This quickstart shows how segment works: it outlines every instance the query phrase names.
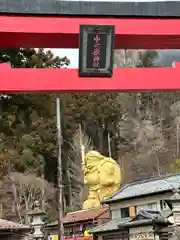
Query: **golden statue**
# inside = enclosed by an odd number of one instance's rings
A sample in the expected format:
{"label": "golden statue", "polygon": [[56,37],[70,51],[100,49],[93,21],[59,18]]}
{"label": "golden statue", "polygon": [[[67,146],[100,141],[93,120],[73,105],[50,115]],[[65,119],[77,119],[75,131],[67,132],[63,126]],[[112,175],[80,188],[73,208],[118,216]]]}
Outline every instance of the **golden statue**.
{"label": "golden statue", "polygon": [[116,161],[111,158],[103,156],[99,152],[95,151],[90,151],[85,155],[84,164],[83,162],[84,168],[84,181],[85,185],[87,185],[89,189],[87,200],[84,201],[83,205],[83,209],[89,209],[96,208],[100,207],[100,201],[104,199],[112,196],[115,192],[119,190],[120,186],[121,178],[121,174],[120,167],[116,162]]}

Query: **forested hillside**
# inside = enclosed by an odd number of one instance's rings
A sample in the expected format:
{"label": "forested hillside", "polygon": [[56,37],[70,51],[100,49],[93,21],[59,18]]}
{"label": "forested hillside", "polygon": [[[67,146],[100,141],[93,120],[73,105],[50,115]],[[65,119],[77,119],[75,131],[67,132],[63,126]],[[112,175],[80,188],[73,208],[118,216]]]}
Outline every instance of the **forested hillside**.
{"label": "forested hillside", "polygon": [[[141,93],[86,93],[60,94],[61,104],[63,142],[62,146],[64,207],[65,211],[77,209],[81,207],[85,192],[81,176],[80,140],[82,140],[87,149],[93,148],[105,155],[112,155],[122,167],[123,183],[180,170],[180,92],[168,93],[159,93],[143,92]],[[56,218],[56,178],[57,158],[56,135],[56,94],[25,94],[23,95],[15,95],[1,96],[0,103],[0,174],[1,179],[0,186],[1,190],[0,199],[0,213],[4,218],[23,222],[25,214],[32,206],[35,199],[39,199],[49,215],[49,219]],[[61,58],[53,56],[50,51],[46,52],[42,49],[37,50],[31,49],[0,49],[0,62],[10,62],[13,67],[35,67],[39,68],[54,67],[60,68],[69,64],[69,60],[65,57]],[[121,51],[115,53],[115,65],[119,67],[149,67],[156,66],[157,51]],[[23,80],[26,81],[26,75]]]}

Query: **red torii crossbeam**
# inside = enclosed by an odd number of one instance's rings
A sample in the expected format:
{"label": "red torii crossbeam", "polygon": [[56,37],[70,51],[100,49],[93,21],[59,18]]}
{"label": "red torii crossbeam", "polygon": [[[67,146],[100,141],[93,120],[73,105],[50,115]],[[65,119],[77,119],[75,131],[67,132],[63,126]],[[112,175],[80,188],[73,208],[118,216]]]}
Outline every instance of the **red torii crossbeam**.
{"label": "red torii crossbeam", "polygon": [[180,19],[155,19],[131,18],[93,17],[79,17],[39,16],[12,16],[0,15],[0,47],[27,47],[60,48],[78,48],[79,38],[79,24],[102,25],[115,25],[115,48],[118,49],[170,49],[180,49]]}
{"label": "red torii crossbeam", "polygon": [[29,69],[11,68],[6,64],[0,64],[0,75],[2,80],[0,82],[0,91],[5,93],[20,92],[52,92],[85,91],[146,91],[150,90],[165,91],[169,90],[172,91],[176,90],[180,90],[180,63],[176,64],[171,68],[116,68],[112,78],[78,78],[78,69]]}
{"label": "red torii crossbeam", "polygon": [[[115,48],[143,49],[176,49],[180,48],[180,19],[157,19],[115,18],[85,17],[87,18],[78,17],[36,16],[16,16],[0,15],[0,47],[37,47],[60,48],[78,48],[79,30],[79,24],[100,24],[115,25],[116,32],[115,41]],[[0,91],[9,93],[18,92],[71,91],[134,91],[157,90],[180,90],[180,67],[170,68],[151,68],[147,69],[143,68],[131,69],[115,69],[114,74],[112,78],[78,78],[78,70],[72,69],[13,69],[3,64],[0,67]]]}

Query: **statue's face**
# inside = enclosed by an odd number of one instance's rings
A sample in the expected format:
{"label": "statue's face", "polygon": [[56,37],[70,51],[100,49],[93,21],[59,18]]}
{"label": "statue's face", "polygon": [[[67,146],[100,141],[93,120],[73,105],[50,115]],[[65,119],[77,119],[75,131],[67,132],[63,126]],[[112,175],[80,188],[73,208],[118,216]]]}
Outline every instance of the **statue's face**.
{"label": "statue's face", "polygon": [[89,164],[85,166],[85,176],[86,184],[91,185],[95,185],[99,183],[99,178],[98,169],[97,162],[94,164]]}
{"label": "statue's face", "polygon": [[95,164],[90,164],[86,165],[86,169],[85,167],[87,173],[90,173],[95,171],[99,168],[97,168],[97,163]]}

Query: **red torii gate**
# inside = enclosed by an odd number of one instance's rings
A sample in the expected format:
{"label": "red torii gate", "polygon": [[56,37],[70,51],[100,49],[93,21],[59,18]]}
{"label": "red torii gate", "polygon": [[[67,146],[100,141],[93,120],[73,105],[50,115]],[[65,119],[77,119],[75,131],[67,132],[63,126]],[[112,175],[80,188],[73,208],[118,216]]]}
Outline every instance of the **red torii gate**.
{"label": "red torii gate", "polygon": [[[180,18],[175,19],[167,18],[145,18],[99,17],[93,16],[81,17],[73,16],[69,17],[65,16],[19,15],[12,15],[0,14],[0,47],[25,47],[64,48],[78,48],[79,34],[79,24],[115,25],[115,48],[143,49],[180,49]],[[78,76],[78,70],[74,69],[13,69],[7,64],[0,64],[0,92],[12,93],[23,92],[41,92],[81,91],[119,91],[172,90],[180,90],[180,65],[176,64],[172,67],[164,68],[127,68],[115,69],[112,78],[86,78]]]}

